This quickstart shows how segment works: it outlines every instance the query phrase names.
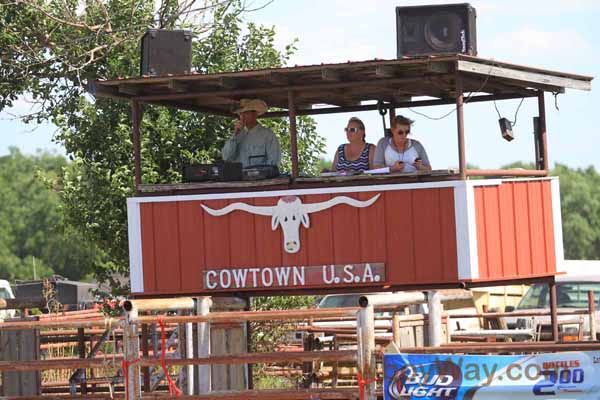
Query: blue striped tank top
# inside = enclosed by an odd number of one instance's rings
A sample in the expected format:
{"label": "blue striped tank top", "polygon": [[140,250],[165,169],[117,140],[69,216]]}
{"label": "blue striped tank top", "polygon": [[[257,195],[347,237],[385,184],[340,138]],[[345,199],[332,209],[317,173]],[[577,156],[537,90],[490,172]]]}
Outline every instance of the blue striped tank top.
{"label": "blue striped tank top", "polygon": [[355,161],[350,161],[346,159],[344,150],[345,144],[339,145],[337,152],[337,159],[336,170],[341,171],[349,171],[362,172],[369,169],[369,155],[371,147],[371,144],[365,142],[365,146],[359,157]]}

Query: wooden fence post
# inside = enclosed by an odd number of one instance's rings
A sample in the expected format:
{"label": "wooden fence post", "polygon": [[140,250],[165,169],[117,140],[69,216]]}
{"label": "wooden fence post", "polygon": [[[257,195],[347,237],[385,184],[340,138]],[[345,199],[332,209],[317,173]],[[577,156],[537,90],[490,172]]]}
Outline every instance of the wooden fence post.
{"label": "wooden fence post", "polygon": [[401,346],[401,341],[400,324],[400,320],[398,312],[394,312],[393,315],[392,321],[392,325],[393,341],[399,349]]}
{"label": "wooden fence post", "polygon": [[442,313],[441,294],[437,291],[429,291],[427,295],[428,307],[428,326],[429,346],[434,347],[439,347],[442,343]]}
{"label": "wooden fence post", "polygon": [[357,314],[357,336],[358,344],[357,348],[358,352],[358,374],[359,392],[364,390],[362,398],[366,400],[377,400],[376,392],[376,368],[375,351],[374,312],[374,306],[370,304],[360,308]]}
{"label": "wooden fence post", "polygon": [[[15,364],[32,360],[40,360],[40,337],[38,329],[21,329],[23,330],[8,331],[0,330],[0,360],[10,362]],[[41,376],[40,371],[0,371],[2,385],[0,385],[0,396],[36,396],[41,395]],[[35,321],[37,317],[28,317],[26,320]]]}
{"label": "wooden fence post", "polygon": [[125,361],[127,368],[123,371],[127,385],[126,400],[136,400],[141,398],[140,371],[140,367],[134,362],[139,359],[140,347],[138,332],[138,309],[134,305],[130,310],[126,310],[124,323]]}
{"label": "wooden fence post", "polygon": [[[206,322],[197,323],[198,345],[198,358],[207,357],[210,355],[210,323]],[[198,365],[198,382],[199,394],[208,394],[211,390],[211,365]],[[209,314],[212,301],[210,297],[201,297],[197,299],[197,315],[205,316]]]}

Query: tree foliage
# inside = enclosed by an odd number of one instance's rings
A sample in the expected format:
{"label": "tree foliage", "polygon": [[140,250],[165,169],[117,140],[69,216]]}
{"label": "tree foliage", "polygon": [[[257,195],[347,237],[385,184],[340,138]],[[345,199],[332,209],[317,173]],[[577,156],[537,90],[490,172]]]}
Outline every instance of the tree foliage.
{"label": "tree foliage", "polygon": [[78,235],[73,228],[64,223],[60,200],[57,189],[60,185],[60,177],[66,164],[64,157],[45,153],[29,156],[22,155],[16,148],[11,148],[9,155],[0,158],[0,235],[0,279],[34,279],[34,269],[38,278],[50,276],[55,273],[68,278],[79,280],[92,272],[92,267],[102,255]]}
{"label": "tree foliage", "polygon": [[[114,271],[126,272],[128,268],[126,198],[134,194],[130,107],[126,102],[92,98],[84,92],[84,81],[137,76],[139,63],[138,41],[148,28],[162,27],[192,29],[196,39],[193,44],[192,64],[196,71],[206,73],[284,66],[294,50],[293,42],[280,52],[274,45],[275,29],[244,22],[242,17],[246,7],[241,0],[218,1],[212,0],[201,3],[202,7],[190,0],[176,2],[164,1],[160,4],[152,1],[94,0],[83,3],[69,0],[20,0],[13,3],[1,0],[3,5],[0,11],[0,48],[4,48],[0,54],[0,74],[14,84],[2,87],[0,109],[21,94],[28,93],[38,101],[39,111],[33,118],[51,121],[60,128],[56,138],[63,143],[72,162],[65,168],[62,191],[66,219],[68,223],[106,252],[108,257],[95,269],[98,275],[105,278]],[[183,164],[205,162],[220,156],[220,148],[231,133],[232,121],[228,119],[145,105],[141,124],[142,140],[142,179],[144,183],[171,183],[180,181]],[[310,173],[317,171],[318,158],[324,147],[324,141],[316,134],[314,121],[303,116],[298,122],[299,150],[299,164],[302,171]],[[290,169],[288,123],[286,119],[263,121],[278,135],[282,145],[284,170]]]}
{"label": "tree foliage", "polygon": [[593,166],[583,169],[573,169],[558,163],[551,174],[559,176],[560,183],[563,235],[565,258],[570,259],[600,259],[600,176]]}

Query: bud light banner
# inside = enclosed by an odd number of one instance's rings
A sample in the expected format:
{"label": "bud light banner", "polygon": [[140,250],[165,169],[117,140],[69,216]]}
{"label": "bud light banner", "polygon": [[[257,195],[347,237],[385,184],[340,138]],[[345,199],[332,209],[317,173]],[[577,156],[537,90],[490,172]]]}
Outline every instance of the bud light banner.
{"label": "bud light banner", "polygon": [[461,400],[499,400],[566,399],[575,400],[600,399],[600,352],[565,352],[530,355],[509,356],[495,355],[439,355],[411,354],[385,354],[384,359],[384,400],[430,399]]}

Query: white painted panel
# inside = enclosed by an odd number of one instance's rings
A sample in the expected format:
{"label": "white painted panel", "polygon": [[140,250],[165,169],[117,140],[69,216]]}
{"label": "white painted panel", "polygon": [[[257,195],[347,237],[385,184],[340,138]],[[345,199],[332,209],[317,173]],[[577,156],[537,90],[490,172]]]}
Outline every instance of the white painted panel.
{"label": "white painted panel", "polygon": [[461,185],[457,185],[454,189],[454,196],[456,223],[457,256],[458,268],[458,276],[459,280],[479,279],[477,244],[477,236],[475,206],[474,185],[468,181],[463,181]]}
{"label": "white painted panel", "polygon": [[556,260],[557,270],[561,266],[564,260],[564,250],[563,237],[562,222],[561,209],[560,190],[558,177],[554,177],[551,182],[552,210],[554,231]]}
{"label": "white painted panel", "polygon": [[142,242],[141,233],[141,221],[140,204],[133,199],[127,199],[128,225],[128,237],[129,245],[130,267],[130,279],[131,291],[134,293],[140,293],[144,291],[143,276]]}

